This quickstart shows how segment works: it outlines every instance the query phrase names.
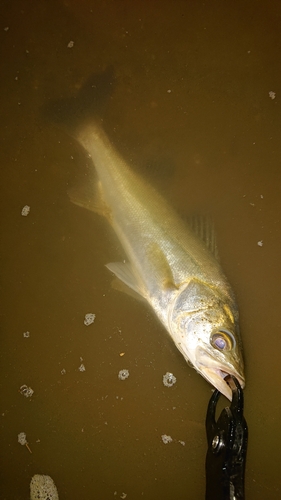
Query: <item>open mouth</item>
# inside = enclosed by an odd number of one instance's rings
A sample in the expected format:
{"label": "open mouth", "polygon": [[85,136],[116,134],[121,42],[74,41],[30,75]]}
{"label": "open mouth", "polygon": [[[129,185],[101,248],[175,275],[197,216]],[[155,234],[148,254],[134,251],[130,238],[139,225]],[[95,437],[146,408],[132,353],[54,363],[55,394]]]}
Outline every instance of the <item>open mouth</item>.
{"label": "open mouth", "polygon": [[202,358],[197,366],[198,371],[203,375],[203,377],[228,399],[231,401],[232,399],[232,390],[228,383],[225,379],[228,375],[231,375],[237,379],[242,388],[245,386],[245,382],[243,378],[238,374],[236,370],[231,367],[227,367],[227,372],[224,368],[226,367],[219,367],[216,361],[209,358],[208,359],[206,363],[202,363]]}
{"label": "open mouth", "polygon": [[[223,380],[228,376],[230,375],[236,378],[241,386],[243,389],[245,385],[245,381],[240,375],[236,373],[238,372],[232,371],[226,372],[220,369],[217,369],[218,373]],[[226,383],[228,383],[227,381]]]}
{"label": "open mouth", "polygon": [[230,400],[232,400],[232,390],[229,385],[225,379],[229,375],[235,377],[243,389],[245,385],[245,382],[242,371],[239,370],[239,367],[236,367],[222,359],[215,359],[212,354],[205,350],[200,347],[196,349],[196,365],[195,367],[199,373],[223,395]]}
{"label": "open mouth", "polygon": [[204,366],[200,365],[200,372],[206,380],[214,386],[220,392],[227,398],[231,401],[232,399],[232,390],[228,383],[225,379],[228,375],[234,376],[238,381],[242,388],[244,387],[245,383],[243,379],[239,376],[235,370],[230,370],[227,372],[224,370],[215,366],[211,367]]}
{"label": "open mouth", "polygon": [[224,379],[229,374],[223,371],[224,370],[208,368],[204,367],[202,370],[203,375],[208,381],[210,383],[226,397],[230,400],[232,400],[232,390]]}
{"label": "open mouth", "polygon": [[221,377],[222,378],[224,379],[230,374],[222,370],[218,369],[218,371],[217,369],[218,373]]}

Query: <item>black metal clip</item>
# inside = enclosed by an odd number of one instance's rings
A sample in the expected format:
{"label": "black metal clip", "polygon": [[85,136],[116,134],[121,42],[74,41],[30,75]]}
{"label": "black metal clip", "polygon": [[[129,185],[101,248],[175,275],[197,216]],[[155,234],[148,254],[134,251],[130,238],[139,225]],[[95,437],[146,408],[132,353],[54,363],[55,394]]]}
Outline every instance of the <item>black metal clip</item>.
{"label": "black metal clip", "polygon": [[209,403],[206,418],[206,427],[208,444],[208,448],[206,458],[206,500],[244,500],[244,482],[248,432],[247,424],[243,415],[243,392],[238,380],[229,374],[225,379],[232,391],[232,401],[230,406],[223,409],[217,421],[215,419],[216,407],[220,394],[217,389],[213,394]]}

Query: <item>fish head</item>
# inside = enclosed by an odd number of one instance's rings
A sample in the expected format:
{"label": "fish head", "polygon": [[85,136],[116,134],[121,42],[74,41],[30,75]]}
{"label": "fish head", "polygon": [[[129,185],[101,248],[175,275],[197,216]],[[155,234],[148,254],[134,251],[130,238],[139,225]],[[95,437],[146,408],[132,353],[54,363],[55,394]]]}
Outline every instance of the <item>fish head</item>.
{"label": "fish head", "polygon": [[169,316],[169,327],[172,338],[183,355],[204,378],[229,399],[232,400],[232,391],[224,378],[228,375],[232,375],[237,378],[242,388],[245,386],[244,368],[238,320],[238,312],[232,296],[226,293],[222,294],[220,290],[207,284],[194,280],[181,290],[175,301]]}

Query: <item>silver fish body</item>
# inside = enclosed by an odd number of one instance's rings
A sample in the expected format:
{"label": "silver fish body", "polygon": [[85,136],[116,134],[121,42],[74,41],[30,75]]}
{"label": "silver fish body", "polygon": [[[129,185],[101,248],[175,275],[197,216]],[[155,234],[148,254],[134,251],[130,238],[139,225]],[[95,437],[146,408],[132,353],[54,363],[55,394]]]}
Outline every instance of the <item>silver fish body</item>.
{"label": "silver fish body", "polygon": [[234,375],[243,387],[245,383],[238,320],[238,312],[233,293],[215,255],[214,237],[212,228],[207,226],[204,242],[192,228],[185,224],[163,198],[128,165],[114,147],[97,121],[92,121],[83,126],[76,134],[76,138],[85,149],[93,161],[93,172],[85,188],[74,190],[70,193],[71,200],[77,204],[106,216],[118,237],[127,257],[126,262],[110,263],[106,265],[118,278],[148,302],[187,361],[191,363],[197,371],[227,397],[231,400],[231,391],[224,379],[227,373]]}

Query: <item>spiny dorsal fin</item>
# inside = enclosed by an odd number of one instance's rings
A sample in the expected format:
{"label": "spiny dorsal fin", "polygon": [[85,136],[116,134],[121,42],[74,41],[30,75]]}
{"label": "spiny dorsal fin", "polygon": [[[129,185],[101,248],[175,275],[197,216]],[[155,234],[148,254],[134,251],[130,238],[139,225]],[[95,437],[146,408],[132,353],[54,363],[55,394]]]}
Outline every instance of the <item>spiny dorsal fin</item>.
{"label": "spiny dorsal fin", "polygon": [[219,256],[218,251],[213,219],[209,216],[199,215],[192,215],[189,219],[189,224],[191,228],[198,238],[199,238],[203,241],[210,252],[214,255],[217,260],[219,260]]}

